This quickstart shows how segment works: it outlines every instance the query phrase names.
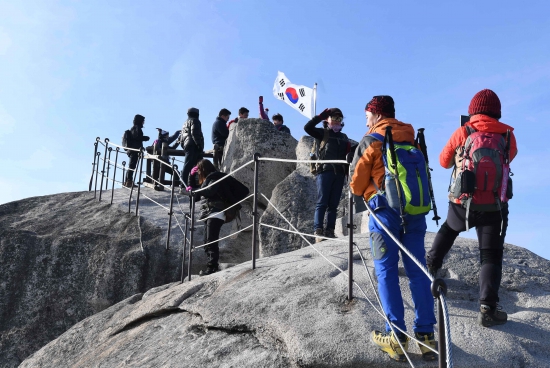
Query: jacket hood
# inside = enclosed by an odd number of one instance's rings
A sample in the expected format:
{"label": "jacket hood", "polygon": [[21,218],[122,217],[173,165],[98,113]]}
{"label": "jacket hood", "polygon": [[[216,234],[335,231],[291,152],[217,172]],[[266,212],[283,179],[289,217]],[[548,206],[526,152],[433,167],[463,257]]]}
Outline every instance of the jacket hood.
{"label": "jacket hood", "polygon": [[392,126],[392,134],[394,142],[407,142],[414,143],[415,139],[414,128],[409,124],[405,123],[393,118],[385,118],[372,127],[367,134],[378,133],[385,137],[385,131],[387,126]]}
{"label": "jacket hood", "polygon": [[498,120],[483,114],[479,114],[472,116],[469,122],[464,125],[472,126],[476,131],[497,133],[501,134],[506,133],[508,129],[513,132],[514,128],[510,126],[500,122]]}

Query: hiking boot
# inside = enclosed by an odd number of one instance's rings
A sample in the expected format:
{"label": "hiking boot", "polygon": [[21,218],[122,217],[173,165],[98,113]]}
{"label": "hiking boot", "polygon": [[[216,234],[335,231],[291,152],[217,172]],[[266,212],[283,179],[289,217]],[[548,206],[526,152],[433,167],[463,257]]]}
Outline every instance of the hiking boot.
{"label": "hiking boot", "polygon": [[505,324],[507,321],[507,312],[503,311],[501,305],[494,306],[490,306],[482,304],[480,307],[480,312],[478,316],[478,323],[485,327],[492,327],[492,326]]}
{"label": "hiking boot", "polygon": [[[371,333],[371,338],[375,345],[377,345],[380,349],[388,354],[391,359],[402,362],[406,362],[407,360],[403,350],[400,346],[394,333],[392,332],[383,332],[375,330]],[[405,334],[400,334],[399,341],[403,347],[406,352],[408,349],[408,345],[409,339]]]}
{"label": "hiking boot", "polygon": [[324,236],[328,238],[336,238],[336,236],[334,230],[335,229],[326,229],[324,232]]}
{"label": "hiking boot", "polygon": [[[430,333],[415,333],[415,338],[425,344],[429,346],[433,349],[437,351],[438,347],[434,337],[434,332]],[[421,351],[423,360],[428,361],[433,361],[437,359],[437,354],[423,345],[417,342],[417,344]]]}
{"label": "hiking boot", "polygon": [[202,270],[199,272],[199,276],[206,276],[214,273],[219,271],[219,269],[217,268],[207,267],[207,269],[206,270]]}
{"label": "hiking boot", "polygon": [[125,181],[127,182],[124,182],[123,186],[129,188],[135,187],[134,186],[133,181],[129,180]]}
{"label": "hiking boot", "polygon": [[324,238],[319,238],[323,236],[324,236],[324,232],[322,228],[319,228],[315,230],[315,235],[319,237],[316,237],[314,242],[319,243],[325,240]]}

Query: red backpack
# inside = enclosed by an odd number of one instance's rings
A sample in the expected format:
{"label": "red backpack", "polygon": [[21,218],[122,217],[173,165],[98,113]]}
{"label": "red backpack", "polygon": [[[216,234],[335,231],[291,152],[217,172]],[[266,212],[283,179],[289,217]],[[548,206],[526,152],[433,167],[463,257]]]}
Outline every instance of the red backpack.
{"label": "red backpack", "polygon": [[498,133],[482,132],[477,131],[469,126],[465,126],[468,135],[460,154],[462,158],[462,170],[456,181],[456,187],[460,187],[454,194],[455,198],[459,198],[468,211],[470,209],[480,211],[501,211],[501,203],[507,202],[511,197],[511,183],[509,186],[509,165],[510,135],[509,131],[504,135]]}

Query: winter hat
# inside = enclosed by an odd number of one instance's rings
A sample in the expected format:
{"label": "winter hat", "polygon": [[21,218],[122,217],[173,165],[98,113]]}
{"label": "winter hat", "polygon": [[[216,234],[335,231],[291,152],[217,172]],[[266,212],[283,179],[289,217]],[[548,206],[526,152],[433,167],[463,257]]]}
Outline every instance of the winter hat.
{"label": "winter hat", "polygon": [[192,107],[188,109],[187,114],[191,116],[192,115],[199,116],[199,109]]}
{"label": "winter hat", "polygon": [[133,123],[135,125],[142,125],[144,123],[145,117],[141,115],[137,114],[136,114],[134,118]]}
{"label": "winter hat", "polygon": [[366,104],[365,111],[370,111],[371,113],[378,114],[391,118],[395,118],[395,114],[394,101],[392,97],[388,95],[381,95],[375,96]]}
{"label": "winter hat", "polygon": [[338,116],[343,118],[343,114],[341,110],[338,108],[332,108],[331,107],[329,116]]}
{"label": "winter hat", "polygon": [[501,104],[499,98],[496,93],[489,89],[484,89],[477,93],[476,94],[471,101],[469,106],[468,113],[470,116],[478,114],[482,114],[487,115],[496,119],[501,119]]}

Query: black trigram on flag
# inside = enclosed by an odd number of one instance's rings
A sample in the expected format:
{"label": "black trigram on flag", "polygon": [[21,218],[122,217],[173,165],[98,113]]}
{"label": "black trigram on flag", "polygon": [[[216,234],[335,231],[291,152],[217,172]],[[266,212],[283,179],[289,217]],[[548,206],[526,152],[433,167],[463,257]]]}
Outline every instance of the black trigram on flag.
{"label": "black trigram on flag", "polygon": [[300,88],[299,91],[299,93],[301,97],[305,97],[306,93],[304,88]]}
{"label": "black trigram on flag", "polygon": [[282,78],[279,82],[280,86],[283,87],[284,87],[286,83],[285,82]]}
{"label": "black trigram on flag", "polygon": [[284,94],[283,92],[279,92],[278,95],[281,100],[284,100],[285,99]]}
{"label": "black trigram on flag", "polygon": [[298,108],[302,113],[305,109],[305,108],[304,104],[301,103]]}

